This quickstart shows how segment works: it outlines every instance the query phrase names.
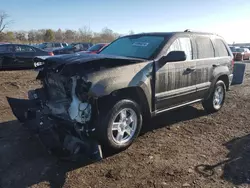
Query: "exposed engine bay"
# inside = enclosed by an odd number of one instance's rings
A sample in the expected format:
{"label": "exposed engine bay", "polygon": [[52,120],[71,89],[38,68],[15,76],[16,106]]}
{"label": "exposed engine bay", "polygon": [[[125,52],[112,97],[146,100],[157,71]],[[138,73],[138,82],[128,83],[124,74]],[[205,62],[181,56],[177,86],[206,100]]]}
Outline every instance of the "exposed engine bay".
{"label": "exposed engine bay", "polygon": [[[78,76],[74,76],[69,79],[64,78],[54,74],[50,74],[44,81],[44,85],[48,88],[46,89],[49,100],[46,105],[54,116],[57,116],[66,120],[68,119],[77,123],[85,124],[90,121],[91,115],[91,105],[89,102],[88,93],[87,95],[88,89],[87,85],[84,87],[83,84],[84,81],[80,84],[82,78]],[[79,93],[79,89],[76,87],[78,83],[84,89],[81,89],[81,93]],[[85,91],[82,90],[85,89]]]}
{"label": "exposed engine bay", "polygon": [[82,153],[86,156],[86,153],[92,155],[100,155],[101,153],[100,148],[95,141],[89,138],[89,133],[94,130],[89,127],[91,121],[94,99],[88,96],[88,91],[92,83],[86,81],[84,77],[76,75],[69,78],[53,72],[46,72],[46,76],[42,79],[41,79],[43,87],[38,89],[29,91],[28,94],[29,100],[7,98],[12,108],[13,112],[20,121],[23,122],[26,127],[38,134],[43,144],[52,152],[59,157],[68,158],[72,159]]}
{"label": "exposed engine bay", "polygon": [[[21,123],[30,130],[37,134],[42,142],[49,151],[61,158],[68,158],[73,160],[82,155],[89,158],[102,158],[101,149],[93,135],[96,130],[96,125],[99,117],[98,100],[101,96],[107,95],[117,86],[120,88],[127,87],[132,79],[144,65],[136,65],[135,63],[144,61],[136,59],[123,57],[94,55],[88,55],[73,54],[71,55],[60,55],[55,57],[51,57],[43,59],[39,57],[33,61],[38,62],[35,70],[39,71],[36,79],[41,81],[42,87],[28,92],[28,99],[21,99],[7,98],[14,114]],[[125,71],[124,66],[129,65],[134,67],[131,72],[131,67],[127,67],[126,72],[121,75],[121,70]],[[119,76],[121,83],[115,81]]]}

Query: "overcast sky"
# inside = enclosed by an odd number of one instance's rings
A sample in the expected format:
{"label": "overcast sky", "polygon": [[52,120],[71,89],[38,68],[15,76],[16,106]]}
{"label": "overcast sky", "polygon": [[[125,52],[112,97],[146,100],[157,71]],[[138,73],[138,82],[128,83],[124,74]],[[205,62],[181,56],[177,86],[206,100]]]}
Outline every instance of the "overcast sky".
{"label": "overcast sky", "polygon": [[1,4],[0,9],[6,11],[14,21],[9,30],[17,30],[44,29],[50,28],[55,30],[59,28],[64,29],[77,29],[87,25],[94,31],[101,31],[102,27],[107,27],[118,33],[126,34],[130,29],[136,33],[140,32],[181,31],[188,29],[218,33],[224,37],[228,43],[234,42],[250,42],[250,1],[244,0],[236,0],[232,1],[226,0],[211,0],[209,1],[195,0],[123,0],[70,0],[1,0]]}

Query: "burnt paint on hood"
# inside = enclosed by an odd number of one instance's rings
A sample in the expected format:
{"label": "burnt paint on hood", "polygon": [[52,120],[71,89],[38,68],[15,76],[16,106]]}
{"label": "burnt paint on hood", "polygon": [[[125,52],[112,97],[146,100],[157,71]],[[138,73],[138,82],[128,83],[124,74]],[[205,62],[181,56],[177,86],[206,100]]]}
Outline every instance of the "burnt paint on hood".
{"label": "burnt paint on hood", "polygon": [[43,61],[44,63],[43,68],[44,66],[45,71],[49,69],[54,71],[57,72],[62,72],[62,74],[70,76],[75,74],[78,72],[83,70],[88,71],[97,71],[101,69],[102,68],[108,68],[125,65],[137,63],[145,61],[146,60],[136,58],[132,58],[128,57],[118,56],[99,54],[98,54],[77,53],[73,54],[68,54],[55,56],[46,58],[38,57],[33,60],[36,61]]}

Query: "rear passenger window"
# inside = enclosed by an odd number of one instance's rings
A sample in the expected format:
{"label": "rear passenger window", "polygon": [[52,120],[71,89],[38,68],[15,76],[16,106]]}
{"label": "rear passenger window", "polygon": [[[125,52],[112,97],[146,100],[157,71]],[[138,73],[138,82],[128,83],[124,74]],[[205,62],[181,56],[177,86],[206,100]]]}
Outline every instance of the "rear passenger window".
{"label": "rear passenger window", "polygon": [[215,57],[214,53],[214,49],[211,41],[210,38],[206,37],[198,37],[195,39],[197,46],[198,59],[209,58]]}
{"label": "rear passenger window", "polygon": [[229,56],[227,49],[224,43],[221,39],[216,39],[214,40],[215,48],[215,53],[216,57],[222,57]]}
{"label": "rear passenger window", "polygon": [[192,49],[191,42],[190,38],[186,37],[182,37],[184,38],[179,38],[174,41],[169,48],[167,52],[167,54],[172,51],[184,51],[186,55],[187,59],[185,60],[191,60],[193,59],[192,54]]}

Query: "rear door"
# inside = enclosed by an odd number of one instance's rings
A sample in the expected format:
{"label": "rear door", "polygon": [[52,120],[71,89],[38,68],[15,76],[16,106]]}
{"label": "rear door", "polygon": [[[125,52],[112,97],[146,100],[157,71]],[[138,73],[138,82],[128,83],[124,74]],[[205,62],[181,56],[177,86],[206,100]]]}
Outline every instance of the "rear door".
{"label": "rear door", "polygon": [[196,83],[197,91],[199,98],[204,98],[204,96],[210,87],[212,78],[213,64],[217,64],[217,60],[215,58],[215,50],[213,46],[212,42],[208,34],[207,36],[196,36],[194,37],[196,52],[196,64],[197,74]]}
{"label": "rear door", "polygon": [[228,63],[228,59],[229,55],[224,43],[221,39],[213,37],[212,37],[208,35],[206,36],[196,36],[195,39],[197,58],[197,62],[196,66],[197,70],[197,93],[199,97],[200,98],[204,98],[206,95],[209,89],[210,88],[215,75],[213,75],[215,69],[221,66],[229,64]]}
{"label": "rear door", "polygon": [[171,44],[167,51],[165,55],[166,55],[171,51],[184,51],[187,57],[186,61],[174,62],[169,62],[161,67],[157,62],[156,67],[156,110],[159,111],[179,105],[188,102],[192,101],[196,99],[196,63],[193,59],[193,50],[192,43],[189,37],[185,36],[186,37],[179,37],[173,40],[173,42],[170,41]]}

